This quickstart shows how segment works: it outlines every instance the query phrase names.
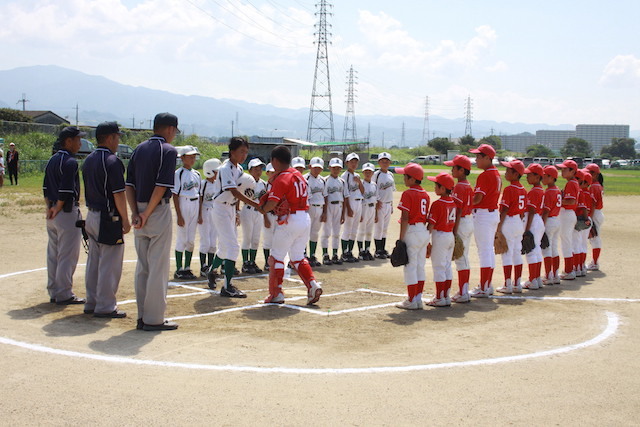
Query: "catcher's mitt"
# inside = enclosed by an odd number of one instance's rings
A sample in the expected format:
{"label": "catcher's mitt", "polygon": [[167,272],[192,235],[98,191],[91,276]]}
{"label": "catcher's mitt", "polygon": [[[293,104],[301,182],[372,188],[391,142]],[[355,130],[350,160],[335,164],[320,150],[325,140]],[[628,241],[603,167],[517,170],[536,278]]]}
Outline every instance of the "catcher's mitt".
{"label": "catcher's mitt", "polygon": [[504,235],[501,231],[498,231],[495,236],[494,241],[494,253],[498,255],[501,254],[506,253],[508,250],[508,245],[506,239]]}
{"label": "catcher's mitt", "polygon": [[531,252],[536,246],[535,242],[534,237],[531,231],[528,230],[523,233],[522,244],[521,254],[527,254]]}
{"label": "catcher's mitt", "polygon": [[575,230],[580,231],[588,229],[591,225],[591,222],[589,218],[584,216],[577,217],[577,221],[575,226]]}
{"label": "catcher's mitt", "polygon": [[589,238],[594,238],[598,236],[598,230],[595,224],[596,223],[592,223],[592,225],[591,229],[589,233]]}
{"label": "catcher's mitt", "polygon": [[406,243],[401,240],[397,240],[394,248],[391,254],[390,260],[393,267],[402,266],[408,264],[408,259],[407,248]]}
{"label": "catcher's mitt", "polygon": [[541,240],[541,244],[540,245],[541,249],[546,249],[549,247],[550,243],[548,237],[546,233],[544,233]]}
{"label": "catcher's mitt", "polygon": [[454,248],[452,256],[452,260],[456,260],[463,256],[465,248],[462,239],[457,235],[455,235],[455,241]]}

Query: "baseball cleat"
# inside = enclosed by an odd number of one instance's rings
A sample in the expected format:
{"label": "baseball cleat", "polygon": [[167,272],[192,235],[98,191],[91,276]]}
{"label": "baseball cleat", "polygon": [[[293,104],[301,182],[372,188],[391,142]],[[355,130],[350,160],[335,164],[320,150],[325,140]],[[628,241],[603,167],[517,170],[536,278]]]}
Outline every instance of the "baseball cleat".
{"label": "baseball cleat", "polygon": [[575,269],[575,273],[576,277],[585,277],[586,275],[586,270],[582,269],[584,268],[580,268],[576,270]]}
{"label": "baseball cleat", "polygon": [[217,289],[216,288],[216,281],[218,277],[216,270],[212,268],[207,274],[208,286],[211,290]]}
{"label": "baseball cleat", "polygon": [[252,273],[252,269],[249,263],[250,262],[244,262],[241,268],[241,272],[246,274],[250,274]]}
{"label": "baseball cleat", "polygon": [[203,265],[200,270],[200,276],[203,277],[207,277],[207,274],[210,267],[206,265]]}
{"label": "baseball cleat", "polygon": [[596,263],[592,262],[587,266],[587,270],[590,271],[598,271],[599,269],[599,265]]}
{"label": "baseball cleat", "polygon": [[264,265],[263,270],[265,272],[269,272],[269,267],[268,263],[265,263],[265,267]]}
{"label": "baseball cleat", "polygon": [[452,304],[451,303],[448,299],[449,298],[434,298],[425,304],[435,307],[448,307]]}
{"label": "baseball cleat", "polygon": [[312,256],[308,258],[309,265],[312,267],[316,267],[320,265],[321,265],[318,261],[316,257],[314,256]]}
{"label": "baseball cleat", "polygon": [[222,288],[220,292],[220,296],[224,297],[233,298],[247,298],[246,294],[231,284],[227,286]]}
{"label": "baseball cleat", "polygon": [[265,304],[283,304],[285,300],[283,293],[279,293],[275,296],[273,296],[269,295],[264,301]]}
{"label": "baseball cleat", "polygon": [[522,293],[522,286],[520,282],[520,278],[518,278],[518,279],[515,284],[514,284],[512,289],[513,293]]}
{"label": "baseball cleat", "polygon": [[260,269],[254,261],[252,261],[251,263],[252,269],[253,267],[254,274],[262,274],[263,272],[264,271]]}
{"label": "baseball cleat", "polygon": [[538,280],[536,279],[531,280],[533,281],[526,281],[522,287],[522,288],[531,290],[535,290],[539,289],[538,282]]}
{"label": "baseball cleat", "polygon": [[325,254],[323,257],[323,264],[326,265],[332,265],[332,261],[328,254]]}
{"label": "baseball cleat", "polygon": [[493,295],[493,288],[490,284],[485,290],[482,289],[480,285],[479,285],[469,293],[471,297],[480,298],[487,298],[492,295]]}
{"label": "baseball cleat", "polygon": [[384,252],[385,251],[379,250],[377,252],[376,250],[374,257],[378,259],[386,259],[387,257]]}
{"label": "baseball cleat", "polygon": [[331,264],[342,265],[343,263],[342,259],[341,259],[336,255],[334,255],[331,261],[333,263]]}
{"label": "baseball cleat", "polygon": [[186,280],[195,280],[198,278],[192,273],[191,269],[184,269],[183,272],[183,278]]}
{"label": "baseball cleat", "polygon": [[506,279],[505,284],[504,286],[497,289],[495,290],[498,292],[505,294],[511,294],[513,293],[513,289],[512,280],[510,279]]}
{"label": "baseball cleat", "polygon": [[559,278],[561,280],[575,280],[576,277],[575,272],[572,271],[571,273],[565,273],[567,272],[560,273]]}
{"label": "baseball cleat", "polygon": [[469,293],[462,294],[458,293],[457,293],[451,298],[453,302],[458,303],[469,303],[471,300]]}
{"label": "baseball cleat", "polygon": [[317,284],[312,284],[310,289],[308,291],[308,296],[307,305],[311,305],[317,302],[322,294],[323,293],[323,289]]}
{"label": "baseball cleat", "polygon": [[407,299],[401,302],[396,304],[396,307],[401,309],[410,310],[418,310],[422,308],[422,306],[421,302],[418,302],[418,298],[414,298],[414,301],[410,301]]}

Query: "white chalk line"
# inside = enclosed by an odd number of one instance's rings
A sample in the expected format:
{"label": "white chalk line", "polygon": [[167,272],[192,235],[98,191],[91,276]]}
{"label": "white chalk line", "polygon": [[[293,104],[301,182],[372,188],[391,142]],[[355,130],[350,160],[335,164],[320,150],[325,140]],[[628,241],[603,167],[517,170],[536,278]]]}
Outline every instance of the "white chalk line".
{"label": "white chalk line", "polygon": [[0,343],[34,351],[56,355],[114,363],[198,370],[270,374],[278,373],[285,374],[356,374],[391,373],[468,367],[499,364],[552,356],[574,351],[597,345],[615,334],[619,326],[620,319],[616,313],[606,312],[607,324],[603,331],[593,338],[583,342],[548,350],[518,355],[463,361],[401,366],[370,367],[358,368],[302,368],[268,367],[237,365],[214,365],[153,360],[101,355],[60,349],[18,341],[0,336]]}

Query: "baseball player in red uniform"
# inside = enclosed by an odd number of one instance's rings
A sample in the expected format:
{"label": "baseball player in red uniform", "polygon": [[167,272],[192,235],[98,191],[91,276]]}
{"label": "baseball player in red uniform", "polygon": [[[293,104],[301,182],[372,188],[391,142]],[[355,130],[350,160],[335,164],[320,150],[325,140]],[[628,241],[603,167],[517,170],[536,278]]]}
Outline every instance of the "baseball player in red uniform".
{"label": "baseball player in red uniform", "polygon": [[[264,226],[263,229],[263,252],[265,260],[265,265],[263,269],[265,271],[269,271],[268,261],[273,240],[273,236],[275,229],[275,216],[273,211],[263,215]],[[275,174],[275,170],[272,164],[268,163],[265,168],[265,173],[267,176],[267,192],[270,190],[271,186],[270,178]]]}
{"label": "baseball player in red uniform", "polygon": [[411,310],[423,309],[422,296],[426,276],[425,269],[427,247],[429,240],[429,233],[426,224],[430,201],[428,194],[420,185],[424,175],[424,171],[420,165],[413,163],[409,163],[403,168],[396,168],[395,173],[404,175],[404,184],[409,188],[402,193],[398,208],[401,212],[399,240],[404,241],[407,247],[408,258],[409,262],[403,267],[404,281],[407,286],[408,298],[395,306],[399,308]]}
{"label": "baseball player in red uniform", "polygon": [[560,238],[562,245],[562,254],[564,258],[564,272],[559,275],[561,280],[574,280],[576,277],[573,268],[573,233],[577,220],[575,211],[577,207],[577,201],[580,190],[578,182],[575,178],[575,174],[578,169],[576,161],[570,160],[566,160],[561,164],[557,165],[561,172],[563,178],[567,180],[562,196],[562,207],[559,215],[560,223]]}
{"label": "baseball player in red uniform", "polygon": [[494,240],[497,227],[500,220],[500,215],[498,211],[498,204],[502,183],[498,169],[492,163],[496,153],[494,148],[487,144],[482,144],[477,149],[473,149],[469,152],[476,154],[476,166],[484,171],[479,175],[474,189],[473,204],[473,215],[474,235],[480,262],[480,285],[469,293],[472,297],[485,298],[493,294],[492,278],[495,265]]}
{"label": "baseball player in red uniform", "polygon": [[[589,189],[592,179],[591,175],[585,170],[578,170],[576,174],[580,187],[580,192],[578,198],[578,205],[576,211],[577,217],[586,217],[589,225],[591,222],[591,209],[593,205],[593,199]],[[574,267],[574,271],[577,277],[582,277],[586,276],[587,267],[586,266],[586,259],[588,244],[588,238],[591,227],[590,226],[586,229],[582,230],[574,230],[574,253],[573,257]]]}
{"label": "baseball player in red uniform", "polygon": [[559,271],[560,260],[559,255],[558,242],[560,227],[559,215],[562,204],[562,196],[560,191],[556,185],[556,181],[558,176],[558,171],[556,167],[550,165],[543,168],[542,183],[547,186],[544,196],[544,204],[542,214],[542,219],[544,224],[545,232],[549,241],[549,246],[543,250],[543,254],[545,267],[545,278],[542,284],[547,285],[560,284]]}
{"label": "baseball player in red uniform", "polygon": [[529,231],[533,234],[536,247],[530,252],[526,254],[529,272],[529,280],[523,284],[523,288],[535,290],[542,287],[541,270],[543,258],[542,255],[542,250],[540,246],[543,235],[545,231],[542,216],[544,193],[541,183],[543,173],[543,169],[541,165],[536,163],[532,163],[524,171],[527,175],[527,181],[532,187],[527,194],[526,209],[524,220],[525,226],[525,232]]}
{"label": "baseball player in red uniform", "polygon": [[429,180],[435,183],[435,194],[441,197],[431,205],[427,220],[428,224],[427,228],[431,237],[432,247],[430,255],[436,289],[435,297],[426,304],[437,307],[451,306],[451,301],[449,294],[452,282],[452,271],[451,266],[455,240],[453,232],[456,222],[456,203],[451,197],[451,193],[454,187],[454,178],[447,173],[441,173],[434,177],[428,177]]}
{"label": "baseball player in red uniform", "polygon": [[586,269],[593,271],[599,270],[599,265],[598,263],[602,247],[601,234],[601,227],[604,221],[604,216],[602,212],[603,206],[603,178],[599,166],[594,163],[586,165],[586,170],[590,173],[592,180],[590,191],[594,200],[594,204],[592,214],[592,219],[597,235],[589,238],[589,242],[592,248],[592,255],[593,259]]}
{"label": "baseball player in red uniform", "polygon": [[[526,191],[520,182],[520,178],[524,174],[525,168],[523,163],[517,159],[510,162],[501,162],[507,169],[504,177],[510,182],[509,186],[505,187],[500,204],[500,221],[498,225],[497,230],[502,232],[506,239],[508,247],[507,253],[502,254],[502,260],[505,282],[503,287],[497,289],[498,292],[509,294],[522,292],[521,278],[522,272],[522,236],[524,232],[524,228],[522,220],[526,205]],[[514,274],[513,281],[511,278],[512,269]]]}
{"label": "baseball player in red uniform", "polygon": [[267,200],[262,209],[263,212],[275,211],[277,218],[269,261],[269,295],[264,302],[281,304],[285,301],[282,287],[285,266],[284,262],[285,256],[289,253],[292,265],[303,281],[308,290],[308,305],[316,303],[322,294],[322,289],[315,279],[312,269],[304,255],[304,251],[309,237],[310,229],[310,219],[308,214],[307,189],[307,183],[300,172],[290,166],[291,160],[291,154],[287,146],[278,146],[271,151],[271,162],[275,170],[275,175],[271,178],[272,186],[266,196]]}
{"label": "baseball player in red uniform", "polygon": [[469,287],[470,272],[469,255],[469,249],[473,232],[473,223],[471,215],[472,211],[473,189],[467,179],[471,169],[471,161],[467,156],[461,155],[457,155],[450,161],[445,161],[444,164],[452,167],[451,173],[458,181],[453,190],[451,196],[456,205],[456,223],[453,231],[462,241],[464,245],[464,252],[462,256],[455,261],[458,274],[458,280],[459,290],[451,299],[457,303],[465,303],[470,302]]}

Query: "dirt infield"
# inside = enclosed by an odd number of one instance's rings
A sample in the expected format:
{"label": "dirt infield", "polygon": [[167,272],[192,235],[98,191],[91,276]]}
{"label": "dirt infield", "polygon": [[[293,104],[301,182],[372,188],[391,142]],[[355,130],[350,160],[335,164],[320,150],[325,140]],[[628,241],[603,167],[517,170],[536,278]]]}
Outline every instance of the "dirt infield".
{"label": "dirt infield", "polygon": [[[404,295],[401,270],[379,261],[316,269],[325,292],[317,307],[306,308],[303,285],[293,276],[285,282],[286,306],[257,306],[267,293],[266,277],[239,278],[236,285],[248,293],[247,300],[226,300],[207,290],[205,282],[187,283],[169,290],[167,316],[181,324],[176,332],[152,333],[135,330],[136,311],[133,290],[135,255],[132,235],[127,237],[124,272],[119,294],[120,308],[129,313],[128,319],[97,319],[82,313],[82,306],[60,307],[47,303],[45,260],[46,234],[41,213],[37,210],[11,215],[1,237],[0,293],[4,306],[0,313],[0,372],[5,386],[0,408],[3,424],[65,424],[244,425],[249,424],[312,425],[453,425],[553,424],[566,425],[635,425],[640,414],[638,349],[640,342],[640,291],[637,286],[636,269],[640,230],[633,224],[640,206],[640,196],[606,198],[602,271],[590,273],[586,278],[524,293],[522,297],[475,300],[470,304],[413,312],[401,311],[392,306]],[[84,295],[84,266],[79,266],[75,277],[77,294]],[[431,269],[428,262],[426,292],[432,293]],[[394,241],[399,229],[394,218],[389,241]],[[477,280],[477,257],[473,254],[472,280]],[[503,278],[498,269],[494,282]]]}

